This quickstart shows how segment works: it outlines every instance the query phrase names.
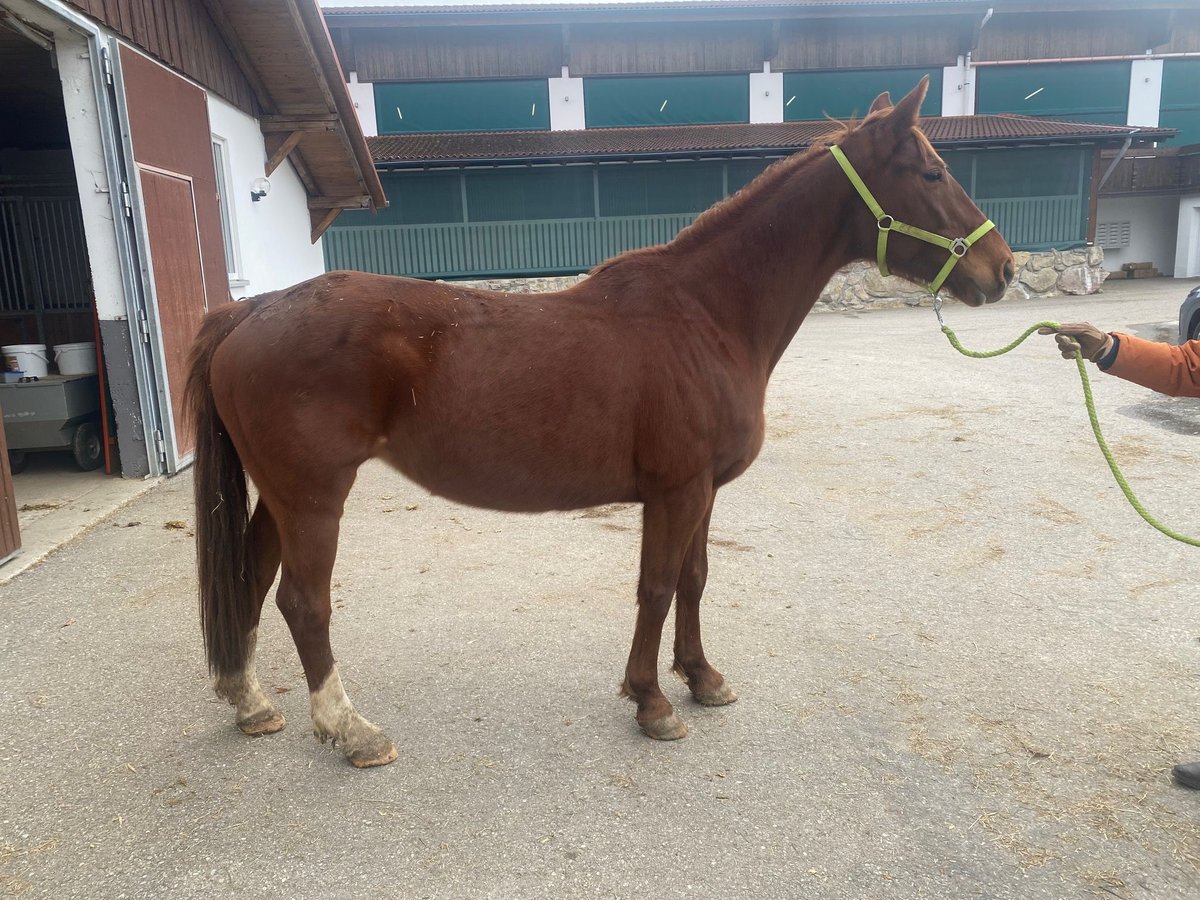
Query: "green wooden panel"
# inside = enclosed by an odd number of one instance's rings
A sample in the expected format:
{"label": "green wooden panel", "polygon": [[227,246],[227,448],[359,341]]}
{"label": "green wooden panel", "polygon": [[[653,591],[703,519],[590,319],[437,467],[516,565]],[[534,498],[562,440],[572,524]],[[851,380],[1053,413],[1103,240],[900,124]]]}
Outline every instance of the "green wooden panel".
{"label": "green wooden panel", "polygon": [[1066,249],[1086,244],[1088,197],[1088,181],[1090,177],[1090,148],[1064,147],[1012,150],[955,151],[943,154],[954,176],[985,213],[996,222],[1001,233],[1013,248],[1019,250]]}
{"label": "green wooden panel", "polygon": [[696,75],[691,76],[607,77],[584,78],[586,128],[684,124],[740,123],[749,122],[749,75]]}
{"label": "green wooden panel", "polygon": [[977,203],[985,214],[995,222],[998,229],[1012,248],[1018,250],[1068,249],[1086,244],[1086,202],[1076,194],[1062,197],[1004,198],[981,200]]}
{"label": "green wooden panel", "polygon": [[737,159],[728,161],[727,166],[727,192],[731,195],[743,188],[773,163],[774,159]]}
{"label": "green wooden panel", "polygon": [[[425,278],[488,277],[582,272],[625,250],[668,242],[696,217],[690,214],[516,222],[472,223],[419,226],[338,226],[328,230],[323,241],[326,269],[349,269]],[[1014,249],[1029,250],[1076,247],[1086,243],[1086,201],[1073,195],[1060,197],[1000,198],[980,201],[981,208],[993,220]]]}
{"label": "green wooden panel", "polygon": [[1110,124],[1125,124],[1127,116],[1131,63],[1126,61],[1045,64],[1002,66],[981,66],[976,69],[977,90],[976,111],[981,114],[1008,113]]}
{"label": "green wooden panel", "polygon": [[420,226],[369,226],[335,227],[326,232],[323,243],[327,270],[350,269],[423,278],[508,276],[582,272],[625,250],[667,242],[695,218],[692,214],[598,219],[553,220],[538,222],[507,222]]}
{"label": "green wooden panel", "polygon": [[1090,166],[1090,153],[1079,147],[981,151],[974,154],[975,172],[971,195],[976,199],[1005,198],[1029,198],[1080,194],[1082,187],[1081,175],[1085,165]]}
{"label": "green wooden panel", "polygon": [[[365,213],[345,213],[324,236],[326,266],[425,277],[476,277],[581,272],[626,249],[667,242],[702,210],[743,186],[771,161],[745,160],[532,168],[454,173],[385,173],[385,185],[394,206],[373,218]],[[945,154],[957,179],[994,221],[1014,249],[1068,248],[1085,244],[1090,155],[1086,147],[1009,150],[952,151]],[[415,216],[459,215],[461,219],[416,223]],[[470,221],[461,221],[462,186],[465,182]]]}
{"label": "green wooden panel", "polygon": [[1200,143],[1200,59],[1169,59],[1164,61],[1163,79],[1160,110],[1160,126],[1180,129],[1180,134],[1170,142],[1173,146]]}
{"label": "green wooden panel", "polygon": [[364,210],[346,210],[336,220],[336,225],[402,225],[447,223],[463,221],[461,174],[457,172],[416,173],[379,173],[390,205],[376,213]]}
{"label": "green wooden panel", "polygon": [[598,167],[599,215],[617,217],[701,212],[723,197],[723,164],[719,162],[672,162],[668,163],[647,163]]}
{"label": "green wooden panel", "polygon": [[1170,146],[1179,146],[1200,143],[1200,107],[1190,110],[1162,110],[1160,114],[1160,127],[1179,129],[1178,137],[1171,138]]}
{"label": "green wooden panel", "polygon": [[921,109],[921,115],[932,116],[940,115],[942,100],[942,73],[941,69],[906,68],[902,69],[872,69],[794,72],[784,74],[784,121],[820,120],[828,116],[841,119],[865,116],[875,97],[883,91],[889,91],[894,103],[913,89],[924,75],[930,75],[930,87]]}
{"label": "green wooden panel", "polygon": [[374,86],[377,128],[380,134],[435,132],[546,130],[550,128],[548,84],[544,79],[532,80],[486,80],[443,82],[377,82]]}
{"label": "green wooden panel", "polygon": [[592,166],[556,166],[524,169],[503,169],[466,172],[467,219],[472,222],[487,221],[515,221],[593,217],[596,212]]}

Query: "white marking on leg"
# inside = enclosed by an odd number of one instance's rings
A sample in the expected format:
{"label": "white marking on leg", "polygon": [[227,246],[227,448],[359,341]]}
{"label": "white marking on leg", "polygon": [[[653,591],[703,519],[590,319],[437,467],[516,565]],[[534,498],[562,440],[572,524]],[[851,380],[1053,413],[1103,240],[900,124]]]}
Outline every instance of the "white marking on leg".
{"label": "white marking on leg", "polygon": [[320,687],[310,694],[311,712],[315,735],[321,740],[332,739],[349,750],[353,749],[371,734],[380,731],[377,727],[360,716],[355,710],[344,689],[338,669],[334,666]]}
{"label": "white marking on leg", "polygon": [[237,719],[239,723],[247,722],[254,718],[268,715],[274,712],[274,706],[262,690],[256,674],[256,655],[257,629],[253,629],[248,636],[249,649],[245,665],[242,671],[230,676],[219,677],[214,686],[215,693],[237,708]]}

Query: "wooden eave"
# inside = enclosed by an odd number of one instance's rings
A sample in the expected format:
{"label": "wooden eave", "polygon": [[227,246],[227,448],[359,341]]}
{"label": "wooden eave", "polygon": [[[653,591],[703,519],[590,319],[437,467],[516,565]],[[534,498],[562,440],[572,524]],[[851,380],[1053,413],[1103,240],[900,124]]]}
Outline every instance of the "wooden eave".
{"label": "wooden eave", "polygon": [[874,3],[828,1],[792,3],[769,0],[765,2],[699,3],[592,3],[539,5],[512,3],[484,7],[469,5],[386,7],[328,7],[323,11],[332,26],[352,28],[527,25],[708,22],[844,18],[870,18],[884,16],[982,16],[997,0],[881,0]]}
{"label": "wooden eave", "polygon": [[382,208],[388,203],[370,156],[330,38],[316,0],[256,0],[255,4],[234,0],[202,0],[251,85],[261,110],[260,122],[266,145],[265,175],[269,176],[289,158],[308,192],[312,241],[316,241],[344,208]]}

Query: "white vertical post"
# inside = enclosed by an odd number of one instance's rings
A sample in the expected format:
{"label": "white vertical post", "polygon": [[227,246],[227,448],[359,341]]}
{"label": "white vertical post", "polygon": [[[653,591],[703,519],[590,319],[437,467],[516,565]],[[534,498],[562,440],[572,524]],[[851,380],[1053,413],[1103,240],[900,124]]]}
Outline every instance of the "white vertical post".
{"label": "white vertical post", "polygon": [[1132,62],[1131,67],[1127,124],[1146,127],[1157,127],[1160,122],[1160,108],[1164,60],[1160,59],[1139,59]]}
{"label": "white vertical post", "polygon": [[1177,225],[1177,239],[1174,278],[1188,278],[1200,276],[1200,194],[1193,194],[1180,198]]}
{"label": "white vertical post", "polygon": [[959,56],[957,64],[943,68],[941,116],[956,116],[975,115],[975,71],[966,57]]}
{"label": "white vertical post", "polygon": [[749,122],[754,123],[780,123],[784,121],[784,90],[783,73],[771,73],[769,61],[763,63],[763,72],[749,74]]}
{"label": "white vertical post", "polygon": [[355,107],[363,134],[367,136],[376,136],[378,132],[373,84],[358,82],[357,71],[351,71],[349,75],[348,90]]}
{"label": "white vertical post", "polygon": [[550,111],[550,126],[552,131],[569,130],[583,130],[586,126],[583,79],[570,76],[568,67],[562,66],[561,77],[548,78]]}

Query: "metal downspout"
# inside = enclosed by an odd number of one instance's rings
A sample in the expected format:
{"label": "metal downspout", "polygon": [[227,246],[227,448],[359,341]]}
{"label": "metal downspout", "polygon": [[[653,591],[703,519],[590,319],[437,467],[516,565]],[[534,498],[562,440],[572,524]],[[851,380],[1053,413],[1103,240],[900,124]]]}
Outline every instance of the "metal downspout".
{"label": "metal downspout", "polygon": [[1129,133],[1120,150],[1102,177],[1096,189],[1097,194],[1102,189],[1104,185],[1115,170],[1125,157],[1129,149],[1134,138],[1140,131],[1136,129]]}

